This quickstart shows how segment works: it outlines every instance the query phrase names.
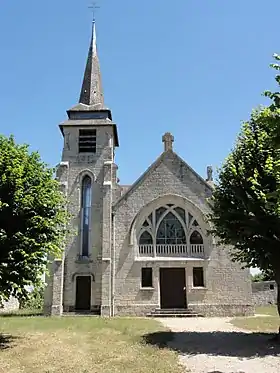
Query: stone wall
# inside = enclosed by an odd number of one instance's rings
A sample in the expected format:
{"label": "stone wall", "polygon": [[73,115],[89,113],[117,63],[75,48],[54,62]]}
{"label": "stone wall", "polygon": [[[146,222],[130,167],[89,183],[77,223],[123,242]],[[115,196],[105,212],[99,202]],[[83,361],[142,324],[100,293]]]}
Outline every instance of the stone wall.
{"label": "stone wall", "polygon": [[277,286],[275,281],[264,281],[260,282],[252,282],[253,303],[257,306],[263,306],[271,304],[276,304],[277,296]]}
{"label": "stone wall", "polygon": [[13,297],[12,297],[8,300],[10,301],[3,302],[3,304],[4,305],[0,306],[0,313],[15,311],[17,311],[19,308],[19,303],[17,299]]}
{"label": "stone wall", "polygon": [[[184,267],[186,271],[187,305],[191,308],[195,308],[205,315],[219,315],[223,316],[238,315],[247,315],[253,313],[252,292],[249,270],[243,270],[239,264],[231,261],[227,249],[216,245],[206,233],[209,229],[205,217],[209,210],[206,200],[211,194],[211,190],[204,181],[173,152],[166,152],[159,159],[144,175],[144,179],[139,179],[122,199],[116,203],[114,210],[114,242],[115,256],[113,260],[115,268],[114,302],[115,314],[127,314],[142,315],[145,311],[160,307],[159,268],[166,267]],[[147,261],[136,258],[137,246],[137,231],[147,216],[154,210],[167,203],[171,203],[186,209],[191,215],[195,217],[204,234],[204,242],[206,253],[206,259],[168,261],[156,260]],[[153,268],[153,289],[147,290],[141,288],[140,280],[141,276],[141,268],[146,266]],[[204,268],[205,276],[205,288],[193,288],[192,271],[193,266],[200,266]]]}
{"label": "stone wall", "polygon": [[251,304],[242,303],[244,304],[200,304],[192,305],[190,308],[197,313],[206,317],[228,317],[237,316],[235,317],[242,316],[251,316],[254,314],[255,310],[254,306]]}

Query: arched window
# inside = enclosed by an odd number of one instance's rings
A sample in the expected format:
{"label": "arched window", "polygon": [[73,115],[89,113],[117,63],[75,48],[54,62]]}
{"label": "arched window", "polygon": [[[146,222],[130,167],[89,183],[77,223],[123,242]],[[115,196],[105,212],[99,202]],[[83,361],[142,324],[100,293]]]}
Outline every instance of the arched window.
{"label": "arched window", "polygon": [[151,234],[149,232],[145,231],[141,234],[141,235],[139,239],[139,244],[142,245],[149,244],[153,244],[153,240]]}
{"label": "arched window", "polygon": [[190,237],[190,244],[203,244],[203,239],[201,235],[198,231],[193,231]]}
{"label": "arched window", "polygon": [[82,247],[82,256],[88,256],[89,254],[89,241],[90,231],[91,215],[91,211],[92,187],[92,183],[91,178],[87,175],[83,177],[82,184],[82,188],[81,211],[81,215],[82,219],[81,223]]}
{"label": "arched window", "polygon": [[156,244],[186,244],[186,237],[184,229],[181,223],[175,215],[171,212],[168,212],[162,220],[158,228],[157,233],[156,240]]}

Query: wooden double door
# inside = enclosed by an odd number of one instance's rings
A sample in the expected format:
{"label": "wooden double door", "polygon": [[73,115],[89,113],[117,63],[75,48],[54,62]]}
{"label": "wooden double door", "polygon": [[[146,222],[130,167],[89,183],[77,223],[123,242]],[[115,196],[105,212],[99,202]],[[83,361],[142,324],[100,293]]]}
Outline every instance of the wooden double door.
{"label": "wooden double door", "polygon": [[160,268],[160,299],[161,309],[180,309],[187,308],[186,291],[186,279],[185,268]]}

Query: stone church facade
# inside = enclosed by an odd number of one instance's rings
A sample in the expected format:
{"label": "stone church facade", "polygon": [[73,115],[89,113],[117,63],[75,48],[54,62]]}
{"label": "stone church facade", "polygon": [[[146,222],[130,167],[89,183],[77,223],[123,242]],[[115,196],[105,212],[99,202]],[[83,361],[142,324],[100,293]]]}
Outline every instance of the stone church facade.
{"label": "stone church facade", "polygon": [[63,257],[52,262],[45,295],[45,315],[60,315],[64,312],[79,311],[92,311],[104,316],[127,315],[146,315],[157,309],[189,309],[206,316],[251,314],[253,310],[251,282],[249,272],[230,260],[227,248],[219,246],[213,237],[207,234],[209,227],[206,216],[209,212],[207,201],[213,190],[212,172],[211,167],[207,167],[207,178],[203,179],[182,159],[173,150],[174,137],[168,132],[162,137],[163,151],[158,158],[132,186],[121,186],[117,177],[117,166],[114,161],[115,150],[119,145],[117,126],[113,121],[111,112],[104,104],[96,42],[95,23],[92,35],[79,103],[67,111],[68,119],[59,125],[65,142],[61,161],[57,168],[57,177],[68,200],[68,209],[71,215],[71,231],[66,240]]}

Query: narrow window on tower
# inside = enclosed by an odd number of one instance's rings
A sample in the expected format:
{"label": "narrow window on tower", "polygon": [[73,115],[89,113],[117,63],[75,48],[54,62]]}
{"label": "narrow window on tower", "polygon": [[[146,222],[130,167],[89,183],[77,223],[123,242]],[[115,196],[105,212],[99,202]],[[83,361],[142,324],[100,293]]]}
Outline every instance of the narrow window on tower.
{"label": "narrow window on tower", "polygon": [[96,153],[96,129],[80,129],[79,132],[79,153]]}
{"label": "narrow window on tower", "polygon": [[91,218],[91,210],[92,188],[92,183],[91,178],[87,175],[83,178],[82,184],[82,188],[81,211],[81,240],[82,250],[81,255],[87,257],[88,257],[89,253],[90,230]]}

